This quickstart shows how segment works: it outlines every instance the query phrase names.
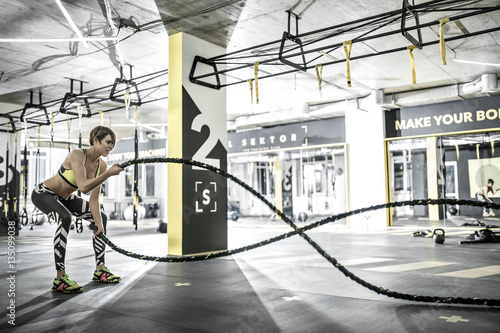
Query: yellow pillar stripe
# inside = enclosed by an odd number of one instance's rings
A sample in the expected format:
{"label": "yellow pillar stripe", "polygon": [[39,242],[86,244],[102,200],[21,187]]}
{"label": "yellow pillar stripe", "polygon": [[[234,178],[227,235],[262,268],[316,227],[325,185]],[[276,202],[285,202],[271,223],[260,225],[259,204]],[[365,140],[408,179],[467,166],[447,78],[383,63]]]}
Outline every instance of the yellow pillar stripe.
{"label": "yellow pillar stripe", "polygon": [[[169,88],[168,111],[169,128],[168,135],[168,153],[169,157],[182,157],[182,94],[183,78],[182,74],[183,66],[183,33],[178,33],[169,37]],[[175,193],[178,195],[168,195],[167,207],[168,221],[168,253],[171,255],[182,255],[182,240],[183,236],[182,221],[183,217],[182,210],[182,165],[178,164],[168,164],[168,188],[167,193]]]}
{"label": "yellow pillar stripe", "polygon": [[440,26],[440,46],[442,62],[443,65],[446,65],[446,50],[445,46],[444,37],[443,25],[451,20],[448,18],[444,18],[439,20]]}
{"label": "yellow pillar stripe", "polygon": [[409,52],[410,61],[411,65],[412,79],[412,83],[415,84],[416,84],[416,78],[415,65],[413,51],[416,47],[417,46],[412,45],[410,46],[407,47],[407,48]]}
{"label": "yellow pillar stripe", "polygon": [[322,64],[319,64],[315,66],[316,73],[319,87],[320,96],[322,96],[322,74],[323,68]]}
{"label": "yellow pillar stripe", "polygon": [[258,81],[258,76],[259,66],[259,62],[255,62],[254,64],[254,68],[255,84],[256,103],[257,104],[259,104],[259,98]]}
{"label": "yellow pillar stripe", "polygon": [[351,40],[349,41],[343,42],[344,51],[346,56],[347,76],[347,81],[348,87],[352,87],[351,83],[350,66],[350,56],[352,48],[352,42]]}

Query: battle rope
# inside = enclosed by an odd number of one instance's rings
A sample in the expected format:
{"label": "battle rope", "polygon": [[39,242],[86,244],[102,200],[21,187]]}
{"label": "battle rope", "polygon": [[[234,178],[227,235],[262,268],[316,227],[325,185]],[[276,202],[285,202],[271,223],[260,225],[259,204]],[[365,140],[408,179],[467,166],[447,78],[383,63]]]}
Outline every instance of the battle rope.
{"label": "battle rope", "polygon": [[298,234],[306,240],[320,254],[347,277],[366,288],[379,294],[394,298],[412,301],[454,304],[467,304],[496,306],[500,305],[500,299],[488,299],[453,297],[426,296],[406,294],[376,286],[365,281],[352,273],[339,263],[335,258],[331,256],[304,232],[322,225],[354,215],[378,209],[406,206],[454,204],[500,209],[500,205],[496,204],[469,200],[437,199],[413,200],[380,204],[332,216],[300,228],[259,193],[242,181],[225,171],[210,165],[191,160],[176,158],[147,158],[128,161],[119,166],[124,168],[133,164],[152,163],[176,163],[200,167],[219,174],[235,182],[256,196],[262,201],[295,230],[257,243],[239,248],[211,253],[205,255],[156,257],[137,254],[124,250],[114,244],[103,234],[99,234],[102,240],[115,251],[130,257],[143,260],[162,262],[183,262],[204,260],[218,258],[243,252],[273,243]]}

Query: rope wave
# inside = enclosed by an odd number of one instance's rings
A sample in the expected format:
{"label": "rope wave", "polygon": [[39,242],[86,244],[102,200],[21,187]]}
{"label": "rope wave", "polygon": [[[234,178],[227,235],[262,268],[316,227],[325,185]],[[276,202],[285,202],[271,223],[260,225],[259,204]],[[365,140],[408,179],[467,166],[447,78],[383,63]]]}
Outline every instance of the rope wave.
{"label": "rope wave", "polygon": [[472,206],[500,209],[500,204],[490,203],[468,200],[444,199],[422,199],[385,203],[351,211],[336,215],[314,222],[300,228],[288,217],[254,189],[236,177],[223,170],[207,164],[192,160],[177,158],[161,158],[147,158],[127,161],[119,165],[124,168],[134,164],[157,163],[175,163],[200,167],[218,174],[237,183],[262,201],[286,223],[294,230],[260,242],[235,249],[216,252],[204,255],[182,256],[166,256],[162,257],[143,255],[127,251],[119,247],[109,240],[105,234],[99,234],[103,241],[115,251],[122,254],[136,259],[160,262],[187,262],[213,259],[236,254],[274,243],[292,236],[298,235],[305,239],[317,252],[347,277],[366,288],[382,295],[389,297],[411,301],[437,303],[500,306],[500,299],[488,299],[415,295],[402,293],[373,285],[353,274],[325,251],[311,238],[304,232],[353,215],[380,209],[407,206],[444,205],[446,204]]}

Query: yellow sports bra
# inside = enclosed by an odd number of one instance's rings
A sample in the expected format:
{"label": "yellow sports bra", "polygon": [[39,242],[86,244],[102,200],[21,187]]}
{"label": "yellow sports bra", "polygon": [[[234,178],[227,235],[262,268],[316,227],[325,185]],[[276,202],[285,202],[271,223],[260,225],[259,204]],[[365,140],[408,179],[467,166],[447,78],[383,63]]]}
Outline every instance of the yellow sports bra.
{"label": "yellow sports bra", "polygon": [[[73,187],[78,188],[78,187],[75,180],[73,170],[64,168],[62,164],[58,172],[58,173],[62,178],[66,182]],[[98,176],[100,172],[100,159],[98,159],[98,166],[94,178]],[[83,164],[85,167],[87,155],[86,153],[86,149],[83,149],[84,155],[84,162]]]}

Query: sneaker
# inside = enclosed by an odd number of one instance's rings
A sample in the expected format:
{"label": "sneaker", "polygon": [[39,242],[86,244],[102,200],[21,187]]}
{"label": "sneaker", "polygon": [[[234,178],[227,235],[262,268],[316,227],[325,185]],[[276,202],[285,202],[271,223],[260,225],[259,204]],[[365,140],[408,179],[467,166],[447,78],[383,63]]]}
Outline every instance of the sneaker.
{"label": "sneaker", "polygon": [[485,212],[483,213],[483,217],[488,217],[491,215],[489,213]]}
{"label": "sneaker", "polygon": [[491,212],[490,215],[492,217],[496,216],[497,215],[493,212]]}
{"label": "sneaker", "polygon": [[92,281],[97,282],[112,283],[116,283],[120,281],[121,277],[114,275],[106,266],[102,266],[104,267],[99,271],[95,271],[93,276]]}
{"label": "sneaker", "polygon": [[76,293],[81,292],[83,291],[83,287],[79,285],[75,282],[69,278],[68,274],[66,274],[61,277],[62,278],[56,279],[55,278],[53,284],[52,289],[53,291],[57,291],[65,293]]}

